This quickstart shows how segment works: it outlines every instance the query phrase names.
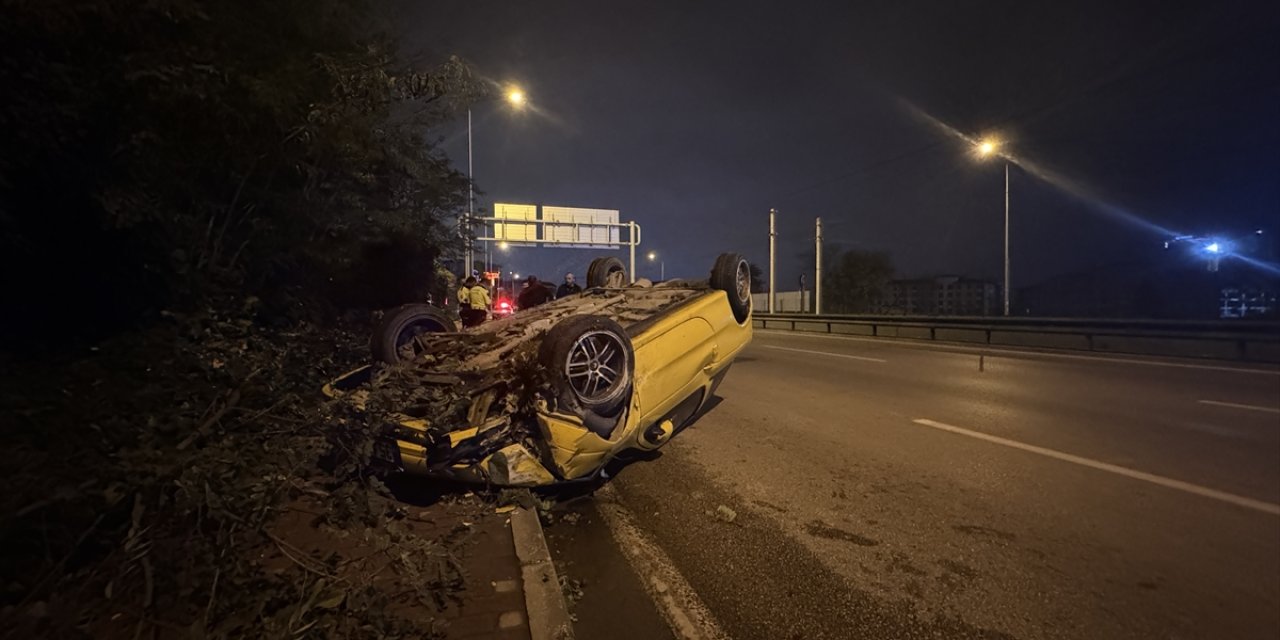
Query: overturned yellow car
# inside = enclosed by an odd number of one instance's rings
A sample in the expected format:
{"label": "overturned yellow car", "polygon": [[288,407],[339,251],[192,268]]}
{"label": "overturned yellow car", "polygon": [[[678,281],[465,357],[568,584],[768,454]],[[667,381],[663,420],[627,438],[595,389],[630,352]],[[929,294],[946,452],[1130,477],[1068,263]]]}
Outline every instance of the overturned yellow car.
{"label": "overturned yellow car", "polygon": [[737,355],[752,341],[750,265],[739,254],[727,253],[718,257],[707,280],[626,283],[625,269],[615,257],[592,262],[585,292],[460,332],[442,311],[423,305],[410,305],[387,313],[372,338],[376,363],[353,371],[325,386],[325,394],[358,407],[380,436],[374,455],[391,469],[451,480],[506,486],[538,486],[602,478],[608,464],[626,451],[655,451],[700,414]]}

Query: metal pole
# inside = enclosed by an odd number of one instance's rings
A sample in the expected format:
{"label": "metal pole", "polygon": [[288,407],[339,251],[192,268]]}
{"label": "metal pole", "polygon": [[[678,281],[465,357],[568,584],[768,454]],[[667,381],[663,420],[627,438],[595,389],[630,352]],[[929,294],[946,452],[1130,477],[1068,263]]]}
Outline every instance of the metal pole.
{"label": "metal pole", "polygon": [[468,107],[467,116],[468,166],[468,206],[463,231],[465,254],[463,279],[470,276],[473,270],[473,260],[470,233],[470,226],[473,215],[473,204],[474,184],[472,138],[472,110]]}
{"label": "metal pole", "polygon": [[1009,252],[1010,244],[1010,208],[1009,185],[1009,164],[1006,160],[1005,167],[1005,213],[1004,236],[1004,269],[1003,273],[1004,277],[1003,292],[1003,316],[1010,316],[1010,256]]}
{"label": "metal pole", "polygon": [[769,214],[769,278],[768,313],[774,313],[775,309],[775,268],[776,246],[776,228],[775,224],[776,210],[771,208]]}
{"label": "metal pole", "polygon": [[665,260],[660,260],[660,281],[665,281]]}
{"label": "metal pole", "polygon": [[814,312],[817,316],[821,314],[821,295],[822,273],[822,222],[819,216],[816,220],[815,250],[816,256],[816,273],[814,291]]}
{"label": "metal pole", "polygon": [[634,221],[629,221],[629,238],[630,260],[629,270],[628,274],[632,282],[636,279],[635,272],[636,229]]}

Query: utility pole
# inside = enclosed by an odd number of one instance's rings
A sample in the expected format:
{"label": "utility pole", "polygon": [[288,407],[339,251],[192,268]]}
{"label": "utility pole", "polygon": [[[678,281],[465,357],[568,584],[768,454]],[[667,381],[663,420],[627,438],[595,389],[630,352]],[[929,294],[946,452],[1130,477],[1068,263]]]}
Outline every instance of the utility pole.
{"label": "utility pole", "polygon": [[1003,295],[1003,316],[1010,316],[1010,266],[1009,245],[1010,231],[1009,227],[1010,223],[1009,188],[1009,163],[1006,159],[1005,166],[1005,214],[1004,237],[1004,274]]}
{"label": "utility pole", "polygon": [[629,231],[629,243],[630,261],[628,274],[632,283],[636,280],[635,263],[636,237],[636,226],[634,221],[629,221],[628,225]]}
{"label": "utility pole", "polygon": [[463,280],[469,277],[473,270],[473,261],[471,231],[472,219],[474,215],[473,208],[474,182],[472,142],[472,111],[468,107],[467,114],[468,173],[468,204],[465,223],[462,230],[465,250]]}
{"label": "utility pole", "polygon": [[821,315],[822,257],[822,221],[819,216],[816,220],[815,248],[816,258],[816,270],[814,292],[814,311],[815,315]]}
{"label": "utility pole", "polygon": [[775,220],[776,216],[776,209],[771,208],[769,214],[769,245],[770,249],[769,258],[769,280],[768,313],[774,313],[775,309],[775,300],[776,296],[775,287],[776,228]]}

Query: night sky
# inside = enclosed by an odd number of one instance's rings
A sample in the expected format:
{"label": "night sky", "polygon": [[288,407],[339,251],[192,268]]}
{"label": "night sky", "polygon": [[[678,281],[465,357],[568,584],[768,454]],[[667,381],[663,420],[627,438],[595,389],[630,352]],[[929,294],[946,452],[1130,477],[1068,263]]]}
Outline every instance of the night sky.
{"label": "night sky", "polygon": [[[767,210],[779,209],[778,289],[793,289],[803,268],[812,269],[813,221],[823,217],[829,251],[839,246],[888,252],[902,277],[953,274],[1000,279],[1004,179],[1000,161],[978,161],[963,138],[950,134],[930,117],[968,136],[997,135],[1025,166],[1012,172],[1013,285],[1027,286],[1052,275],[1157,254],[1168,233],[1238,236],[1261,229],[1280,236],[1280,3],[892,2],[832,3],[464,1],[404,2],[391,16],[404,33],[406,55],[460,54],[495,83],[518,82],[534,109],[515,114],[498,101],[474,109],[475,174],[482,208],[501,201],[619,209],[644,227],[639,275],[657,277],[642,255],[653,250],[665,257],[667,276],[702,276],[720,251],[737,250],[768,268]],[[506,268],[556,281],[566,268],[581,274],[596,251],[516,248],[502,258]],[[465,119],[438,133],[456,166],[466,169]],[[1069,188],[1037,176],[1028,166],[1069,179]]]}

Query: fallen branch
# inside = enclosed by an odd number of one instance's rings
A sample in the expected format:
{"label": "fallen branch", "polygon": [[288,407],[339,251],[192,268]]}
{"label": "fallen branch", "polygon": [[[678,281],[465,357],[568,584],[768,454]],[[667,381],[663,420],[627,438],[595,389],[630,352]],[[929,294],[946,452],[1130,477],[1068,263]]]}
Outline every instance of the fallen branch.
{"label": "fallen branch", "polygon": [[337,580],[338,578],[328,573],[309,566],[291,553],[290,554],[289,548],[303,557],[307,557],[305,553],[271,533],[263,531],[266,536],[273,541],[284,556],[306,571],[318,576],[333,580]]}
{"label": "fallen branch", "polygon": [[212,415],[207,418],[200,426],[176,446],[176,450],[184,450],[192,444],[196,439],[204,437],[229,409],[237,404],[241,396],[241,392],[245,385],[259,373],[262,369],[255,369],[241,382],[240,386],[230,392],[222,406]]}

